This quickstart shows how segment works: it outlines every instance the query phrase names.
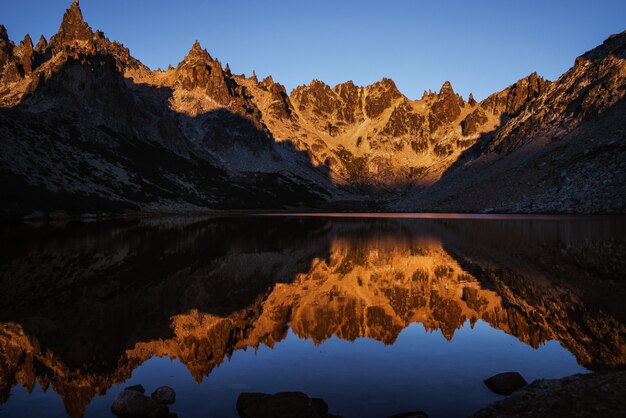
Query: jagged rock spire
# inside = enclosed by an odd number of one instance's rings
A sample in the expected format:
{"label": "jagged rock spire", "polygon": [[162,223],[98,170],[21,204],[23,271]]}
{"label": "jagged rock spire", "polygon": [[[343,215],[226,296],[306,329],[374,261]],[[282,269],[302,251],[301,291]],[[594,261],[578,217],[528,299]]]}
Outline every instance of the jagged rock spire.
{"label": "jagged rock spire", "polygon": [[42,52],[47,48],[48,44],[48,43],[46,39],[43,35],[41,35],[37,44],[35,48],[36,51]]}
{"label": "jagged rock spire", "polygon": [[477,102],[476,101],[474,98],[473,93],[471,93],[469,94],[468,103],[471,107],[472,106],[476,105]]}
{"label": "jagged rock spire", "polygon": [[0,25],[0,54],[4,53],[8,53],[12,50],[12,45],[7,32],[6,28],[2,25]]}
{"label": "jagged rock spire", "polygon": [[23,72],[25,74],[31,73],[34,67],[34,52],[33,43],[31,38],[29,34],[26,34],[24,38],[17,47],[13,51],[16,58],[18,58]]}
{"label": "jagged rock spire", "polygon": [[29,34],[26,34],[24,38],[21,43],[21,45],[26,47],[27,48],[33,49],[33,44],[32,39]]}
{"label": "jagged rock spire", "polygon": [[212,58],[206,49],[203,49],[201,45],[197,39],[195,41],[186,57],[184,58],[184,62],[200,60],[212,60]]}
{"label": "jagged rock spire", "polygon": [[84,21],[81,9],[80,9],[78,0],[74,0],[71,6],[65,12],[62,22],[56,35],[51,38],[50,45],[60,45],[68,43],[78,40],[90,40],[93,36],[93,32],[89,25]]}
{"label": "jagged rock spire", "polygon": [[229,75],[232,74],[231,71],[231,70],[228,63],[227,63],[225,68],[224,71],[225,73]]}
{"label": "jagged rock spire", "polygon": [[0,41],[4,41],[8,43],[9,40],[7,31],[5,27],[5,26],[0,24]]}
{"label": "jagged rock spire", "polygon": [[455,94],[452,86],[450,82],[451,81],[445,81],[440,90],[439,94],[440,98],[442,96],[454,95]]}
{"label": "jagged rock spire", "polygon": [[12,59],[12,53],[13,47],[8,35],[6,28],[2,25],[0,25],[0,76],[2,76],[2,72],[4,67],[6,63]]}

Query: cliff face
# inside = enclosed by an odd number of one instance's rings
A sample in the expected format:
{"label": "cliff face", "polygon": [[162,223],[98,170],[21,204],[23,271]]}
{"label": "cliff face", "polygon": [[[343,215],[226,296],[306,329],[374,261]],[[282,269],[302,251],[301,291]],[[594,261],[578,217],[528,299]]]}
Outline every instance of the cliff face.
{"label": "cliff face", "polygon": [[324,171],[314,169],[304,154],[292,148],[276,146],[250,99],[239,85],[197,43],[177,68],[164,72],[153,72],[129,55],[128,49],[107,39],[102,32],[93,32],[83,20],[78,4],[74,3],[66,13],[57,34],[47,43],[43,38],[34,49],[29,37],[16,47],[9,40],[3,27],[0,32],[1,68],[0,91],[0,133],[2,137],[0,179],[3,196],[2,210],[5,216],[20,216],[61,209],[71,213],[127,212],[141,210],[193,210],[211,208],[271,208],[302,205],[313,206],[328,198],[334,191]]}
{"label": "cliff face", "polygon": [[60,394],[70,415],[78,418],[93,396],[128,378],[137,366],[156,355],[179,359],[199,381],[238,350],[264,345],[272,347],[284,339],[289,328],[300,337],[320,343],[333,336],[352,341],[361,336],[392,344],[404,328],[416,322],[450,340],[461,326],[481,320],[536,348],[548,340],[558,340],[582,364],[594,370],[622,367],[626,362],[626,312],[623,307],[624,285],[618,280],[623,269],[623,242],[606,238],[606,230],[619,237],[624,225],[608,223],[594,224],[594,234],[580,233],[575,224],[543,230],[539,225],[520,222],[441,221],[409,222],[402,221],[352,222],[280,218],[236,220],[231,219],[178,219],[44,228],[34,231],[34,241],[23,240],[20,229],[7,237],[14,244],[0,258],[0,394],[5,400],[16,383],[32,389],[35,382]]}
{"label": "cliff face", "polygon": [[435,209],[444,211],[462,206],[468,211],[541,212],[624,212],[626,185],[625,141],[626,105],[626,33],[610,36],[601,46],[577,58],[574,66],[553,83],[547,84],[532,75],[522,86],[522,92],[538,93],[537,97],[525,106],[516,106],[519,88],[510,90],[507,98],[494,95],[484,101],[480,107],[492,108],[499,105],[504,108],[518,109],[517,114],[491,135],[471,147],[448,170],[441,180],[425,193],[412,196],[406,206],[421,210]]}
{"label": "cliff face", "polygon": [[[345,200],[355,207],[378,201],[392,201],[391,210],[479,211],[489,209],[512,211],[623,211],[622,186],[623,134],[624,34],[613,36],[602,46],[581,57],[573,68],[552,84],[534,73],[478,103],[471,95],[467,102],[454,92],[451,82],[445,82],[438,93],[427,92],[418,100],[407,99],[389,78],[364,87],[348,82],[331,87],[318,80],[289,92],[273,79],[235,74],[196,42],[178,66],[153,71],[131,56],[128,49],[86,24],[77,1],[66,12],[58,31],[48,42],[42,36],[35,47],[29,35],[16,46],[0,26],[0,133],[2,137],[0,186],[7,197],[2,204],[3,216],[18,217],[61,209],[73,213],[204,209],[208,208],[327,207]],[[547,179],[574,161],[596,173],[584,184],[587,172],[570,181],[580,190],[557,190],[560,199],[544,203],[561,185]],[[516,166],[539,167],[549,173],[528,180],[525,174],[516,187],[491,186],[492,178],[518,176]],[[581,156],[570,137],[606,137]],[[468,196],[468,190],[484,183],[490,187]],[[493,173],[483,167],[497,161],[501,168]],[[608,160],[595,154],[610,147]],[[495,203],[505,196],[512,201],[504,206]],[[584,205],[568,204],[567,199],[585,201]],[[560,149],[547,139],[559,138]],[[520,159],[506,158],[515,150]],[[539,147],[548,159],[534,153]],[[522,195],[509,197],[511,189]]]}

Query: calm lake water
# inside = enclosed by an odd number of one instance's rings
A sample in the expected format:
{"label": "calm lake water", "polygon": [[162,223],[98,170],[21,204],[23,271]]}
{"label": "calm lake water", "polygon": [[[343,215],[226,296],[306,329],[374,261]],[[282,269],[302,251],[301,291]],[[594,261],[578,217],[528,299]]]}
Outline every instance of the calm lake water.
{"label": "calm lake water", "polygon": [[626,220],[620,217],[448,217],[244,216],[215,218],[174,218],[4,227],[0,232],[4,249],[0,253],[0,417],[112,417],[109,406],[124,387],[141,383],[150,392],[161,384],[174,387],[178,400],[170,409],[181,417],[237,417],[235,403],[241,392],[301,391],[327,401],[331,413],[348,418],[386,417],[399,412],[424,409],[431,417],[466,416],[501,397],[490,392],[481,381],[498,372],[518,371],[529,381],[626,366]]}

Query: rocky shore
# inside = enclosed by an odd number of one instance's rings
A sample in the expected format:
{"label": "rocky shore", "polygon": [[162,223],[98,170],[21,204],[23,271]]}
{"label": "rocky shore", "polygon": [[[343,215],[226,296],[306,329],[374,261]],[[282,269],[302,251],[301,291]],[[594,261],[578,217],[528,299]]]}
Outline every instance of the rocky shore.
{"label": "rocky shore", "polygon": [[[470,418],[501,418],[565,416],[570,417],[626,417],[624,401],[626,397],[626,370],[573,375],[558,379],[538,379],[527,385],[521,376],[514,372],[503,373],[485,380],[485,384],[496,393],[512,393],[506,398],[491,404],[473,414]],[[301,392],[282,392],[277,394],[254,393],[241,393],[238,398],[236,408],[240,418],[342,418],[329,412],[329,406],[323,399],[312,398]],[[155,418],[177,417],[167,406],[173,404],[176,396],[173,389],[165,386],[157,388],[150,397],[144,395],[144,388],[140,384],[126,388],[120,393],[111,408],[113,413],[121,417],[142,417]],[[386,418],[427,418],[429,413],[422,411],[411,411],[393,415]]]}
{"label": "rocky shore", "polygon": [[540,379],[515,392],[511,396],[487,406],[474,414],[471,418],[489,418],[504,417],[511,418],[532,416],[537,417],[554,417],[558,416],[577,417],[626,417],[626,371],[613,371],[611,372],[600,372],[589,374],[579,374],[558,379]]}

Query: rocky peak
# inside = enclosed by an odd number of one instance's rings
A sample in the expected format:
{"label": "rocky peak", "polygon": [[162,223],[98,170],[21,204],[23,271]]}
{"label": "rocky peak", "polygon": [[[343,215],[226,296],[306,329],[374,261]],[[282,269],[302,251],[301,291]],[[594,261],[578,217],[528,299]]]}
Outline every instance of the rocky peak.
{"label": "rocky peak", "polygon": [[361,88],[357,87],[351,80],[337,85],[332,90],[343,100],[350,100],[350,98],[354,98],[359,96]]}
{"label": "rocky peak", "polygon": [[192,100],[178,108],[190,114],[198,114],[206,111],[217,103],[224,106],[229,106],[233,111],[240,112],[244,107],[250,108],[245,98],[244,88],[235,81],[230,73],[230,68],[223,69],[220,61],[211,57],[207,50],[196,40],[186,57],[180,62],[175,70],[175,85],[187,91],[199,90],[203,92],[209,100],[204,99]]}
{"label": "rocky peak", "polygon": [[5,27],[5,26],[0,24],[0,42],[9,44],[8,43],[10,42],[7,31]]}
{"label": "rocky peak", "polygon": [[340,106],[338,108],[337,119],[350,124],[362,119],[362,106],[363,88],[357,86],[351,81],[347,81],[334,87],[333,91],[335,92],[339,99]]}
{"label": "rocky peak", "polygon": [[71,6],[66,10],[60,27],[56,35],[52,36],[50,43],[57,46],[69,44],[75,41],[85,41],[91,39],[93,36],[93,32],[89,25],[84,21],[81,9],[80,9],[78,0],[74,0]]}
{"label": "rocky peak", "polygon": [[35,47],[35,50],[39,52],[41,52],[45,51],[48,45],[48,43],[46,39],[43,35],[41,35],[37,44]]}
{"label": "rocky peak", "polygon": [[6,29],[3,25],[0,25],[0,69],[1,71],[4,65],[12,56],[13,45],[8,36]]}
{"label": "rocky peak", "polygon": [[623,57],[626,56],[626,31],[616,34],[614,34],[608,37],[603,43],[603,44],[587,52],[576,59],[576,65],[584,64],[587,61],[593,62],[601,59],[611,54],[614,55],[619,54]]}
{"label": "rocky peak", "polygon": [[468,100],[468,104],[471,106],[475,106],[477,103],[475,99],[474,98],[473,93],[470,93],[469,96]]}
{"label": "rocky peak", "polygon": [[313,79],[309,85],[305,85],[299,86],[294,89],[294,92],[303,97],[318,97],[327,95],[332,94],[332,91],[328,85],[317,79]]}
{"label": "rocky peak", "polygon": [[34,52],[33,43],[31,38],[29,34],[26,34],[24,38],[20,43],[14,50],[14,54],[19,60],[24,74],[28,74],[32,72],[34,65]]}
{"label": "rocky peak", "polygon": [[198,40],[195,40],[194,44],[187,55],[184,59],[182,63],[191,63],[199,61],[212,61],[212,58],[206,49],[203,49]]}
{"label": "rocky peak", "polygon": [[275,83],[271,75],[270,75],[266,77],[261,81],[260,85],[266,89],[270,89]]}
{"label": "rocky peak", "polygon": [[309,110],[318,115],[327,115],[332,113],[336,107],[336,99],[335,95],[329,86],[320,80],[314,79],[309,85],[299,86],[291,92],[290,100],[302,111]]}
{"label": "rocky peak", "polygon": [[393,80],[385,77],[381,80],[375,83],[368,87],[368,89],[373,90],[383,90],[389,94],[392,99],[398,98],[402,96]]}
{"label": "rocky peak", "polygon": [[259,83],[260,87],[270,93],[271,97],[271,102],[267,109],[267,113],[278,119],[289,119],[292,115],[292,106],[284,86],[275,82],[271,76],[268,76]]}
{"label": "rocky peak", "polygon": [[450,82],[446,81],[442,86],[435,102],[431,108],[429,116],[430,127],[430,131],[434,132],[441,127],[454,121],[461,113],[461,108],[464,104],[463,100],[455,93]]}
{"label": "rocky peak", "polygon": [[228,76],[232,75],[232,73],[228,63],[227,63],[225,68],[224,71]]}
{"label": "rocky peak", "polygon": [[367,95],[365,99],[365,112],[369,118],[375,118],[381,115],[386,109],[391,107],[394,100],[402,97],[402,96],[392,79],[384,78],[382,80],[371,85],[366,88]]}
{"label": "rocky peak", "polygon": [[27,49],[33,50],[34,46],[33,45],[32,39],[29,34],[26,34],[24,38],[20,43],[20,47]]}
{"label": "rocky peak", "polygon": [[352,80],[348,80],[348,81],[338,84],[335,86],[334,90],[337,91],[345,89],[353,90],[358,88],[354,83]]}
{"label": "rocky peak", "polygon": [[439,93],[438,96],[440,98],[449,96],[453,96],[456,94],[455,93],[451,84],[449,81],[445,81],[441,88]]}
{"label": "rocky peak", "polygon": [[517,114],[528,101],[536,97],[545,91],[550,84],[550,82],[546,80],[535,72],[528,76],[519,80],[502,91],[494,94],[490,96],[481,103],[481,107],[495,115],[505,114],[509,116]]}

